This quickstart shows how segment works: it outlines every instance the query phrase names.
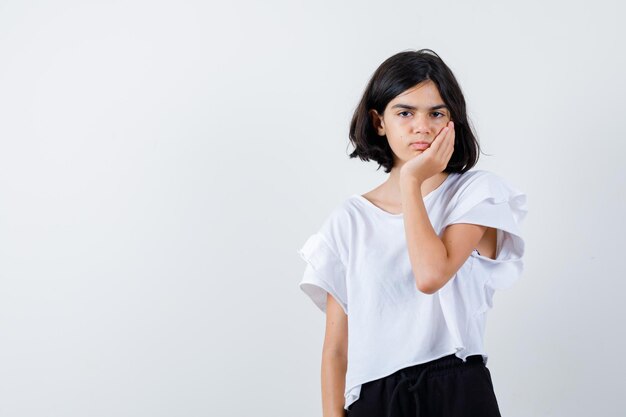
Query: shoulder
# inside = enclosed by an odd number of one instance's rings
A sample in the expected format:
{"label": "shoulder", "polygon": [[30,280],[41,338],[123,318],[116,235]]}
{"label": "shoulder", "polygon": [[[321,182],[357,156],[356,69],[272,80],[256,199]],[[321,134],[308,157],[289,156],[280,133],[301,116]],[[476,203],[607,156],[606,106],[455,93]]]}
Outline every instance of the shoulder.
{"label": "shoulder", "polygon": [[477,184],[494,183],[494,184],[499,182],[503,179],[500,176],[491,171],[486,170],[474,169],[457,175],[457,179],[455,184],[457,188],[461,189],[469,187],[476,186]]}
{"label": "shoulder", "polygon": [[339,231],[346,228],[349,224],[351,219],[354,215],[355,206],[351,196],[344,199],[334,206],[328,213],[323,225],[323,229]]}
{"label": "shoulder", "polygon": [[508,218],[514,223],[521,223],[526,215],[528,210],[526,194],[516,186],[501,176],[487,170],[471,170],[459,175],[451,186],[450,196],[446,201],[443,217],[445,219],[444,224],[459,222],[483,224],[487,220],[496,222]]}
{"label": "shoulder", "polygon": [[329,211],[318,232],[327,243],[340,257],[345,259],[349,250],[350,237],[353,233],[355,226],[356,206],[353,197],[347,197],[341,201]]}
{"label": "shoulder", "polygon": [[471,196],[486,198],[491,198],[498,202],[507,201],[511,199],[524,194],[519,188],[503,177],[491,171],[479,169],[474,169],[458,175],[456,180],[452,187],[452,193],[459,198],[467,198]]}

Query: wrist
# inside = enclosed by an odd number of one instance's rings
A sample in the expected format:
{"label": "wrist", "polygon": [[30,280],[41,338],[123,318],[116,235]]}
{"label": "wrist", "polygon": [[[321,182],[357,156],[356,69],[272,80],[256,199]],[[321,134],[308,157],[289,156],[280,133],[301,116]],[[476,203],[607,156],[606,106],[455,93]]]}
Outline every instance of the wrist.
{"label": "wrist", "polygon": [[400,175],[399,175],[401,180],[412,181],[416,181],[420,183],[424,181],[424,179],[420,173],[414,170],[411,170],[407,169],[406,164],[403,168],[402,166],[400,170]]}
{"label": "wrist", "polygon": [[401,190],[408,190],[415,189],[420,190],[422,185],[423,181],[421,178],[413,176],[414,175],[402,175],[401,173],[400,180],[400,186]]}

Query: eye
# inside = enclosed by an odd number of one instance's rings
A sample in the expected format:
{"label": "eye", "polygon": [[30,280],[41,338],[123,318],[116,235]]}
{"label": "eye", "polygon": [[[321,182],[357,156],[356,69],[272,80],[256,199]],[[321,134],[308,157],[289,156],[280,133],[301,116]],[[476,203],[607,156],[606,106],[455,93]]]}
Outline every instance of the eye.
{"label": "eye", "polygon": [[439,118],[444,116],[444,114],[440,112],[434,111],[436,112],[431,113],[434,114],[438,114],[441,116],[436,116],[436,118]]}
{"label": "eye", "polygon": [[409,113],[411,112],[405,111],[401,112],[397,114],[400,115],[403,117],[405,117],[401,115]]}

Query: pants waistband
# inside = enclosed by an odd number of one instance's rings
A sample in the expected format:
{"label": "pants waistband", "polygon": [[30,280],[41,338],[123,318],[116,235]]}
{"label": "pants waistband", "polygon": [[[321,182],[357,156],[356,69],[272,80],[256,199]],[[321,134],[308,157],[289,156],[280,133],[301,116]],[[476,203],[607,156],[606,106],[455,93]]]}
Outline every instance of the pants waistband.
{"label": "pants waistband", "polygon": [[417,375],[424,369],[428,367],[429,371],[434,371],[448,369],[471,364],[471,365],[484,364],[484,361],[482,355],[471,355],[467,357],[465,362],[453,354],[451,354],[428,362],[410,366],[399,370],[394,373],[400,375]]}
{"label": "pants waistband", "polygon": [[435,360],[401,369],[392,375],[400,378],[394,388],[390,398],[389,407],[387,417],[394,417],[402,415],[400,406],[397,399],[400,392],[405,390],[413,396],[416,409],[416,417],[419,417],[420,411],[420,400],[418,391],[425,377],[428,373],[449,368],[455,368],[465,366],[477,366],[483,364],[483,360],[482,355],[471,355],[467,357],[466,362],[452,354]]}

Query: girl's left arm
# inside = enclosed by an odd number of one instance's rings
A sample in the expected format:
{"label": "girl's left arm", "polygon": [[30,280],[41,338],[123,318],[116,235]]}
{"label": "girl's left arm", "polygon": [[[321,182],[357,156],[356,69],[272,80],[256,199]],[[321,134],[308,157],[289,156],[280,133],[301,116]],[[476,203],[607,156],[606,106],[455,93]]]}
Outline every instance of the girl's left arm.
{"label": "girl's left arm", "polygon": [[421,192],[422,181],[414,177],[407,176],[401,179],[404,226],[409,256],[417,288],[422,292],[429,294],[433,294],[446,284],[466,261],[485,234],[487,227],[482,225],[462,223],[449,225],[445,228],[441,240],[433,228],[426,210]]}

